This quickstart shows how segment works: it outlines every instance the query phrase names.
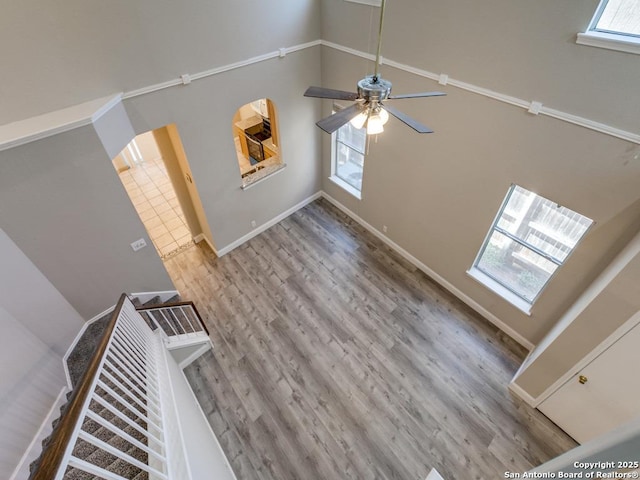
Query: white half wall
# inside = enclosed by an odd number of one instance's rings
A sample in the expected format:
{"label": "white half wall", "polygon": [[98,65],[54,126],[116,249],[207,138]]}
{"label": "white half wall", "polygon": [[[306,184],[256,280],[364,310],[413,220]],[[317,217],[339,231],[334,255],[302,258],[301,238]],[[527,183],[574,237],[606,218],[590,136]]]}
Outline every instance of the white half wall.
{"label": "white half wall", "polygon": [[184,375],[172,355],[165,354],[167,369],[169,375],[175,407],[178,418],[183,441],[187,464],[193,479],[237,480],[235,475],[199,404]]}

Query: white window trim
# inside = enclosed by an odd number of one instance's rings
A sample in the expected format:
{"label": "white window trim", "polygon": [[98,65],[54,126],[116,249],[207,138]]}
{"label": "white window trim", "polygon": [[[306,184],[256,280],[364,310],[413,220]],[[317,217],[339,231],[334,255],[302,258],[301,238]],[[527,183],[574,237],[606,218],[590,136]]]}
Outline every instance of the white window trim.
{"label": "white window trim", "polygon": [[357,3],[367,5],[378,7],[382,6],[381,5],[381,0],[345,0],[345,1],[353,3]]}
{"label": "white window trim", "polygon": [[576,43],[584,45],[613,50],[640,55],[640,38],[624,35],[593,31],[588,31],[584,33],[578,33]]}
{"label": "white window trim", "polygon": [[[470,268],[466,273],[475,280],[514,306],[527,315],[531,315],[531,309],[535,303],[557,273],[559,268],[563,266],[588,233],[595,223],[591,218],[591,225],[584,232],[578,241],[570,251],[563,261],[561,261],[534,298],[530,301],[513,292],[513,291],[478,268],[476,266],[481,259],[487,244],[492,234],[508,203],[510,199],[516,184],[512,184],[492,223],[490,228],[484,241]],[[525,247],[532,249],[529,245]]]}
{"label": "white window trim", "polygon": [[[361,192],[340,178],[332,173],[332,174],[328,179],[359,200],[361,200],[362,196]],[[333,171],[333,166],[332,169]]]}
{"label": "white window trim", "polygon": [[585,33],[577,33],[576,43],[579,44],[618,51],[635,54],[640,54],[640,37],[613,32],[605,32],[596,30],[596,26],[606,7],[609,0],[601,0]]}
{"label": "white window trim", "polygon": [[501,284],[490,277],[480,270],[473,266],[466,273],[472,278],[502,298],[530,317],[531,313],[532,304],[531,304],[519,296],[515,294]]}
{"label": "white window trim", "polygon": [[[337,130],[331,134],[331,173],[329,177],[329,180],[359,200],[362,200],[362,191],[357,189],[342,179],[336,174],[337,152]],[[344,107],[338,103],[334,103],[334,111],[337,109],[343,109]],[[353,0],[346,0],[349,1]]]}

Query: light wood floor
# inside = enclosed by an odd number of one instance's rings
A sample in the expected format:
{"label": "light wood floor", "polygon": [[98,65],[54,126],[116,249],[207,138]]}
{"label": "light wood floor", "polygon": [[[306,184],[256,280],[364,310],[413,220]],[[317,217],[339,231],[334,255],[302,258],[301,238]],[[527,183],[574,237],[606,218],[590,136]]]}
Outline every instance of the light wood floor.
{"label": "light wood floor", "polygon": [[541,414],[509,395],[507,385],[526,352],[323,199],[310,205],[218,260],[206,247],[196,246],[165,262],[182,297],[195,301],[210,330],[215,349],[188,368],[186,374],[239,479],[384,479],[423,480],[433,466],[448,480],[504,478],[505,470],[522,472],[575,446],[574,442]]}

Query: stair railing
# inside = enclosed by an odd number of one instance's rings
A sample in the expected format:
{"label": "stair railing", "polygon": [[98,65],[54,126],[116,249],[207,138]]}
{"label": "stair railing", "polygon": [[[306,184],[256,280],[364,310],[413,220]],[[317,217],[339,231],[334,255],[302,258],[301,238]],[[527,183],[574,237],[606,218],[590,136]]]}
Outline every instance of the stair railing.
{"label": "stair railing", "polygon": [[[69,402],[42,453],[37,466],[30,476],[30,480],[60,480],[71,470],[79,470],[101,478],[112,480],[127,480],[123,476],[91,461],[93,457],[82,458],[82,452],[101,450],[106,457],[110,455],[127,464],[147,473],[147,478],[155,480],[165,480],[169,478],[163,426],[162,397],[158,373],[158,364],[160,341],[137,312],[130,300],[123,294],[120,298],[103,337],[86,371],[70,398]],[[129,443],[128,452],[137,451],[137,458],[94,436],[101,427]],[[82,428],[86,425],[92,425],[93,429]],[[145,462],[139,457],[146,457]]]}
{"label": "stair railing", "polygon": [[201,333],[209,337],[209,332],[193,302],[182,302],[166,303],[159,306],[139,306],[135,308],[141,315],[153,330],[158,328],[165,333],[167,337],[196,334]]}

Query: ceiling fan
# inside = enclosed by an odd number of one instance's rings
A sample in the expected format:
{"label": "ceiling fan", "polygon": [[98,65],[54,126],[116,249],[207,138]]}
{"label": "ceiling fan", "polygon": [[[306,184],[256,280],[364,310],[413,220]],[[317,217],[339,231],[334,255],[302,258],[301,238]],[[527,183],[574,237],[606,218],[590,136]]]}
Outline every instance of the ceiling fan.
{"label": "ceiling fan", "polygon": [[353,105],[315,123],[327,133],[333,133],[349,121],[358,129],[366,127],[367,134],[376,134],[384,132],[383,126],[389,118],[389,113],[419,133],[434,133],[431,129],[393,107],[382,103],[387,100],[442,96],[447,94],[438,91],[398,95],[390,95],[392,86],[390,81],[382,79],[378,71],[379,70],[383,23],[386,0],[382,0],[381,7],[377,49],[374,74],[366,76],[357,83],[357,93],[312,86],[307,89],[303,96],[319,98],[356,101]]}

